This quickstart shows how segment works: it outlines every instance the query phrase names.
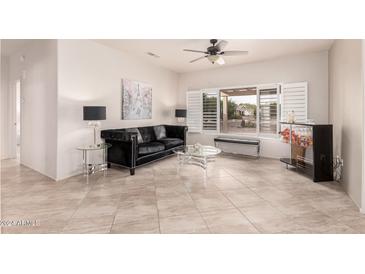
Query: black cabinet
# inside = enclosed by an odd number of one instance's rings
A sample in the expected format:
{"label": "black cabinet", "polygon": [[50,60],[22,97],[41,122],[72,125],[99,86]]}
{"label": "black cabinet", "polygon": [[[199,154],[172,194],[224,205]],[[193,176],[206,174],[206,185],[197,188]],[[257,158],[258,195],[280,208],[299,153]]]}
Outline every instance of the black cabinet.
{"label": "black cabinet", "polygon": [[281,158],[280,161],[286,164],[295,167],[298,171],[306,174],[312,178],[314,182],[327,181],[333,181],[333,130],[332,125],[321,125],[292,123],[287,123],[281,122],[281,137],[282,141],[288,144],[290,150],[289,157]]}

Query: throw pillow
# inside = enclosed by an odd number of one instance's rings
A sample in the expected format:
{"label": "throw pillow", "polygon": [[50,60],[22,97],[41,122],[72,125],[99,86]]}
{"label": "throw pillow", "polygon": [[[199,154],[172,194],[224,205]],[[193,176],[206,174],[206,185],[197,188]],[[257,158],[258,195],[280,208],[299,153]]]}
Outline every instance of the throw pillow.
{"label": "throw pillow", "polygon": [[158,140],[165,138],[166,138],[166,131],[165,126],[161,125],[159,126],[154,126],[154,130],[157,141]]}

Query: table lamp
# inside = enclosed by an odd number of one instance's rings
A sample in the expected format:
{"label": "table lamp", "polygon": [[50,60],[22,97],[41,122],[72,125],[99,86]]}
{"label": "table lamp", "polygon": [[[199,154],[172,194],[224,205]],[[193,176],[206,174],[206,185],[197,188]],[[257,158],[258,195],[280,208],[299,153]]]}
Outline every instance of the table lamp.
{"label": "table lamp", "polygon": [[184,122],[186,117],[186,109],[175,109],[175,117],[177,118],[178,122]]}
{"label": "table lamp", "polygon": [[90,126],[94,128],[94,145],[96,145],[97,135],[98,130],[100,126],[100,120],[106,120],[106,107],[104,106],[83,106],[83,120],[85,121],[89,121],[87,126]]}

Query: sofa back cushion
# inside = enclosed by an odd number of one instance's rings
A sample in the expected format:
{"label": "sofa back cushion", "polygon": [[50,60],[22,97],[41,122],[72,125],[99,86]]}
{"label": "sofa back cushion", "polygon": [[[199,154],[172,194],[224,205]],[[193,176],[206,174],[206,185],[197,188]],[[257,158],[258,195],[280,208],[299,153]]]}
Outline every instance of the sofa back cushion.
{"label": "sofa back cushion", "polygon": [[154,132],[157,140],[159,140],[165,138],[166,138],[166,129],[164,125],[160,125],[158,126],[154,126],[153,129],[154,127]]}
{"label": "sofa back cushion", "polygon": [[154,130],[152,126],[148,126],[150,127],[140,127],[138,128],[143,140],[142,144],[143,143],[147,143],[155,141],[156,139]]}
{"label": "sofa back cushion", "polygon": [[143,143],[143,139],[141,134],[138,128],[127,128],[126,130],[125,128],[125,132],[130,132],[137,133],[137,139],[138,143]]}

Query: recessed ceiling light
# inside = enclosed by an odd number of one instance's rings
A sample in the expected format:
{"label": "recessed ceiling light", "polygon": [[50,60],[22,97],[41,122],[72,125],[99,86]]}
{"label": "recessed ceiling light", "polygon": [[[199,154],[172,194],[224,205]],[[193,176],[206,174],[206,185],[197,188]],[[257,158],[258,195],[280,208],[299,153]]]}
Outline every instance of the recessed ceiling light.
{"label": "recessed ceiling light", "polygon": [[147,52],[147,55],[157,58],[160,58],[160,56],[156,54],[151,52]]}

